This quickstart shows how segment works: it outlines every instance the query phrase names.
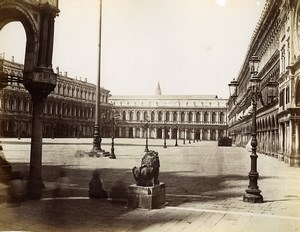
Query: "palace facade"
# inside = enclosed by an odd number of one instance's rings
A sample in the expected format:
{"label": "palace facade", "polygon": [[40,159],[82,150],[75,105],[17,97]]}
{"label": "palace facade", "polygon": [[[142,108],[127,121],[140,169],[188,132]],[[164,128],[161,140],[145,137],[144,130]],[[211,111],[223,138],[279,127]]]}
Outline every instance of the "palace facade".
{"label": "palace facade", "polygon": [[[146,134],[145,124],[149,125],[148,132],[149,138],[164,138],[194,140],[218,140],[218,138],[227,134],[227,99],[220,99],[215,95],[162,95],[159,84],[156,93],[150,96],[111,96],[109,91],[101,87],[100,102],[100,125],[101,137],[112,137],[112,117],[118,115],[115,128],[115,136],[126,138],[144,138]],[[88,83],[86,79],[68,77],[67,73],[62,74],[57,68],[57,84],[54,91],[46,98],[43,117],[43,137],[56,138],[66,138],[93,137],[95,117],[96,88],[94,84]],[[31,96],[22,84],[23,65],[15,62],[6,60],[0,56],[0,72],[9,74],[9,82],[1,82],[1,85],[7,84],[0,92],[0,137],[31,137],[32,109]]]}
{"label": "palace facade", "polygon": [[198,140],[218,140],[218,137],[226,135],[227,121],[227,109],[226,107],[227,99],[220,99],[215,95],[162,95],[159,82],[156,91],[154,95],[144,96],[111,96],[109,100],[113,106],[118,116],[118,120],[116,130],[116,136],[130,138],[143,138],[147,135],[151,138],[164,138],[177,139]]}
{"label": "palace facade", "polygon": [[[57,138],[58,137],[93,137],[94,129],[94,125],[96,93],[96,85],[88,83],[86,79],[82,80],[81,78],[75,79],[68,77],[67,73],[63,74],[57,69],[58,78],[57,79],[57,84],[53,92],[47,98],[45,102],[43,121],[43,137]],[[22,84],[23,70],[23,65],[15,63],[13,59],[11,61],[5,60],[3,54],[0,58],[0,72],[8,75],[8,82],[1,79],[1,85],[8,85],[0,90],[0,137],[31,137],[32,109],[31,96]],[[109,91],[101,87],[100,96],[101,108],[104,114],[110,110],[112,106],[108,103]]]}
{"label": "palace facade", "polygon": [[[246,146],[249,142],[251,138],[252,119],[252,110],[251,101],[249,101],[250,89],[250,79],[249,60],[254,54],[260,58],[259,71],[261,98],[258,102],[257,107],[257,118],[256,116],[258,151],[261,153],[272,156],[287,163],[291,166],[300,166],[300,132],[299,128],[300,120],[300,0],[267,0],[264,10],[252,37],[243,65],[237,78],[235,78],[238,82],[237,92],[238,96],[236,102],[230,97],[228,102],[229,108],[228,120],[229,124],[228,131],[235,143],[240,146]],[[276,81],[275,98],[268,99],[269,94],[267,86],[270,81]]]}

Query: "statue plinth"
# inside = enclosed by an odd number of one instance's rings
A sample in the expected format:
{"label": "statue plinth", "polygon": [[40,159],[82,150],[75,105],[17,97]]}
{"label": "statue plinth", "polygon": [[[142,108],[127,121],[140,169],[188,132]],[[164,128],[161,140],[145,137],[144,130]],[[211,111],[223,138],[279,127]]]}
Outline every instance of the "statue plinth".
{"label": "statue plinth", "polygon": [[151,210],[152,209],[159,208],[165,204],[165,195],[166,197],[165,185],[164,183],[160,183],[160,184],[152,186],[139,186],[135,184],[129,186],[128,201],[128,207],[137,208],[143,208]]}

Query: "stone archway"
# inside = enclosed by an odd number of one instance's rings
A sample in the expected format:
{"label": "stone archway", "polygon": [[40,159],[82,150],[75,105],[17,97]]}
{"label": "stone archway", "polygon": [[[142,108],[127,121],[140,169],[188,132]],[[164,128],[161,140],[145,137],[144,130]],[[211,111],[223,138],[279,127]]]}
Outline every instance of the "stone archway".
{"label": "stone archway", "polygon": [[[20,22],[24,27],[26,35],[26,45],[23,76],[23,84],[31,95],[33,109],[31,142],[30,161],[30,167],[28,181],[28,196],[35,199],[40,198],[43,186],[41,175],[42,157],[42,144],[43,130],[42,117],[45,100],[51,91],[55,88],[57,76],[53,71],[52,66],[53,41],[54,35],[54,19],[59,12],[57,0],[52,1],[44,0],[39,1],[35,0],[27,1],[29,0],[0,0],[0,30],[8,23],[16,21]],[[8,74],[0,71],[0,79],[5,79]]]}

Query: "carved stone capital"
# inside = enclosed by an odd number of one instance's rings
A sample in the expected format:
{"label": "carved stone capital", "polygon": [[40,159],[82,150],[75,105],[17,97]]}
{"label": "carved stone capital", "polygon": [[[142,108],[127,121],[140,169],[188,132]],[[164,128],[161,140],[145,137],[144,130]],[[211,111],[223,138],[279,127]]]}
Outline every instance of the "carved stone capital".
{"label": "carved stone capital", "polygon": [[23,83],[25,87],[30,93],[33,96],[41,97],[42,98],[46,98],[54,89],[56,85],[57,79],[57,74],[54,73],[52,69],[42,68],[38,68],[32,71],[28,71],[24,72],[24,76]]}

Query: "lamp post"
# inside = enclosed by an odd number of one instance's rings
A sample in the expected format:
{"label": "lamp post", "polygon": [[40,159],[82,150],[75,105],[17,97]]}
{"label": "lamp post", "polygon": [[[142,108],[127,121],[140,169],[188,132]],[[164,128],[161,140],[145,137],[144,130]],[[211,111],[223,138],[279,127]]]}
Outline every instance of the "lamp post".
{"label": "lamp post", "polygon": [[142,121],[139,122],[143,125],[143,127],[142,125],[143,132],[145,128],[146,131],[146,135],[145,138],[146,136],[145,146],[145,150],[143,151],[148,152],[149,152],[148,143],[148,133],[149,125],[149,121],[146,117],[146,124],[145,122],[144,126],[143,123]]}
{"label": "lamp post", "polygon": [[[251,84],[250,89],[250,96],[252,107],[252,120],[251,137],[252,135],[251,143],[252,151],[250,156],[251,160],[251,168],[248,176],[249,178],[249,183],[248,188],[244,191],[246,192],[243,197],[243,202],[258,203],[263,203],[263,197],[257,183],[259,175],[257,171],[257,132],[256,119],[257,115],[256,112],[259,99],[264,107],[266,105],[262,98],[261,94],[261,90],[259,85],[260,83],[260,78],[258,75],[258,66],[260,61],[257,56],[252,56],[249,60],[250,72],[251,76],[250,80]],[[274,89],[277,85],[276,81],[270,80],[265,86],[267,89],[267,105],[269,100],[275,98],[275,93]],[[235,99],[237,98],[238,94],[237,90],[238,84],[237,80],[232,80],[229,85],[230,89],[230,93],[235,105]]]}
{"label": "lamp post", "polygon": [[149,152],[148,143],[148,133],[149,125],[149,121],[147,120],[145,125],[146,133],[146,139],[145,150],[143,151],[148,152]]}
{"label": "lamp post", "polygon": [[111,149],[111,154],[109,156],[110,159],[116,159],[116,158],[115,154],[114,149],[115,151],[114,146],[115,130],[116,120],[118,116],[119,115],[115,115],[115,108],[113,108],[112,112],[113,114],[111,118],[112,128],[112,134]]}
{"label": "lamp post", "polygon": [[166,120],[164,123],[164,143],[163,148],[167,148],[166,141],[166,133],[167,135],[166,131],[167,127],[166,124]]}
{"label": "lamp post", "polygon": [[175,146],[178,146],[177,136],[178,132],[178,122],[176,122],[176,131],[175,142]]}
{"label": "lamp post", "polygon": [[183,134],[183,144],[185,144],[185,129],[184,128],[182,129],[184,133]]}
{"label": "lamp post", "polygon": [[99,41],[98,48],[99,46],[98,53],[98,75],[96,89],[96,97],[95,116],[94,134],[93,137],[93,146],[92,151],[97,152],[98,152],[102,151],[101,146],[101,139],[102,141],[100,134],[100,86],[101,66],[101,28],[102,8],[102,0],[100,0],[100,6],[99,25]]}
{"label": "lamp post", "polygon": [[252,115],[252,129],[251,134],[252,138],[251,141],[252,151],[250,156],[251,160],[251,169],[248,176],[249,178],[249,183],[248,188],[244,191],[246,192],[243,198],[243,202],[259,203],[263,202],[263,196],[259,193],[262,193],[257,184],[259,175],[257,171],[257,159],[258,157],[256,153],[257,149],[257,137],[256,114],[258,98],[260,93],[258,84],[259,86],[258,66],[260,61],[257,56],[254,56],[249,59],[250,72],[251,76],[250,82],[252,83],[251,88],[251,101],[253,110]]}

